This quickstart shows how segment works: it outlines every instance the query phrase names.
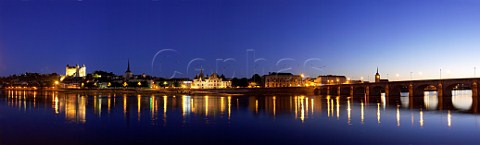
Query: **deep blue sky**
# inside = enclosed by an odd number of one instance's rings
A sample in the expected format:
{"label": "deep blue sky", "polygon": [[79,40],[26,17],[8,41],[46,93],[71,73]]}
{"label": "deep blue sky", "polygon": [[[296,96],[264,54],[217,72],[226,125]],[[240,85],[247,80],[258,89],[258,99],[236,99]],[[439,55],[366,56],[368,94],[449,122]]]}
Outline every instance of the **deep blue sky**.
{"label": "deep blue sky", "polygon": [[[126,68],[127,58],[131,61],[133,72],[137,74],[144,73],[168,78],[177,71],[176,77],[192,77],[201,65],[207,73],[215,72],[216,59],[234,58],[225,62],[218,60],[218,72],[225,72],[227,76],[245,76],[247,70],[251,76],[255,67],[256,72],[264,72],[284,70],[295,73],[304,73],[310,76],[325,74],[337,74],[346,75],[353,79],[372,79],[377,65],[384,78],[388,73],[391,80],[410,79],[410,71],[414,79],[431,78],[438,78],[441,67],[443,77],[473,77],[474,67],[480,67],[480,2],[473,0],[81,0],[0,0],[0,76],[30,72],[50,73],[55,72],[63,74],[66,64],[86,64],[88,73],[94,70],[106,70],[122,75]],[[248,51],[250,64],[246,68],[248,48],[255,51],[255,60],[263,57],[254,66],[253,51]],[[159,53],[154,61],[152,70],[152,60],[157,52],[166,49],[171,49]],[[187,75],[187,65],[196,58],[201,58],[191,64]]]}

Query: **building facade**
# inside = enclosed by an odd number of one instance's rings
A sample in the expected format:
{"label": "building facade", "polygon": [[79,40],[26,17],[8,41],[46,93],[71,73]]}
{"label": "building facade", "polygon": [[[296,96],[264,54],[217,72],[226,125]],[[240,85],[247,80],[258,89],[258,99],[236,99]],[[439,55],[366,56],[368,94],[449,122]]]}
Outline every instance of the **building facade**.
{"label": "building facade", "polygon": [[346,77],[345,76],[329,75],[322,75],[324,76],[319,76],[314,80],[316,81],[314,81],[316,85],[335,84],[343,84],[347,82],[348,81]]}
{"label": "building facade", "polygon": [[84,63],[82,66],[79,66],[78,64],[74,66],[66,65],[66,72],[65,76],[70,77],[85,77],[86,75],[86,67]]}
{"label": "building facade", "polygon": [[264,75],[263,77],[264,81],[264,86],[265,88],[284,87],[299,87],[303,86],[303,84],[302,77],[299,75],[294,75],[290,73],[269,73],[268,75]]}
{"label": "building facade", "polygon": [[209,76],[204,76],[203,71],[202,69],[200,73],[200,74],[195,76],[195,77],[191,85],[191,88],[194,89],[211,89],[226,88],[230,88],[231,86],[231,81],[227,81],[225,78],[217,76],[219,75],[215,73],[213,73]]}

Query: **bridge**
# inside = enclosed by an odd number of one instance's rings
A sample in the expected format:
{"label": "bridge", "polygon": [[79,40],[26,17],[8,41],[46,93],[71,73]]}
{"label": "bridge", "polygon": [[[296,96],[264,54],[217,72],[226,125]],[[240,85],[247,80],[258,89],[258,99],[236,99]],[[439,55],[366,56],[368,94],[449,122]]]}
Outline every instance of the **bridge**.
{"label": "bridge", "polygon": [[353,84],[345,84],[323,85],[315,88],[314,92],[315,94],[332,95],[348,95],[352,96],[355,95],[364,94],[368,96],[380,96],[382,92],[387,96],[400,96],[401,92],[408,92],[410,97],[415,96],[423,96],[424,91],[428,90],[433,91],[437,91],[438,97],[447,96],[452,96],[452,90],[457,89],[465,89],[472,90],[472,96],[477,99],[478,95],[478,82],[480,82],[480,78],[455,78],[453,79],[443,79],[421,80],[395,81],[368,82]]}

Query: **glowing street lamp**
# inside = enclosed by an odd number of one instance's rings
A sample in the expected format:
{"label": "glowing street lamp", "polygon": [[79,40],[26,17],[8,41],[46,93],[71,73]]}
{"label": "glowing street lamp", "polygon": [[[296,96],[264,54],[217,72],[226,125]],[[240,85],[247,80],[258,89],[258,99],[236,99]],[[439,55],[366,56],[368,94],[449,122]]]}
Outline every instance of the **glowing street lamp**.
{"label": "glowing street lamp", "polygon": [[165,81],[163,83],[165,89],[168,83]]}
{"label": "glowing street lamp", "polygon": [[128,85],[127,82],[124,82],[123,85],[125,87],[129,86]]}
{"label": "glowing street lamp", "polygon": [[55,81],[54,84],[55,86],[53,88],[57,87],[59,83],[59,81]]}

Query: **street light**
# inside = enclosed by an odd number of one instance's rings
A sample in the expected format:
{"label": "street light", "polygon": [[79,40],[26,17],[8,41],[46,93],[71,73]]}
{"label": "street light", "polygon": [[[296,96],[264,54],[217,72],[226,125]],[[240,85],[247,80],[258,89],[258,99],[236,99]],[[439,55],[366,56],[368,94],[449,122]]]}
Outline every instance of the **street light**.
{"label": "street light", "polygon": [[476,77],[476,67],[474,67],[474,77]]}
{"label": "street light", "polygon": [[163,83],[165,89],[168,83],[165,81]]}
{"label": "street light", "polygon": [[440,79],[442,79],[442,70],[441,67],[439,73],[440,71],[439,75],[440,73]]}
{"label": "street light", "polygon": [[410,80],[413,80],[413,72],[410,72]]}
{"label": "street light", "polygon": [[55,84],[54,88],[58,86],[59,82],[60,81],[55,81],[54,84]]}

